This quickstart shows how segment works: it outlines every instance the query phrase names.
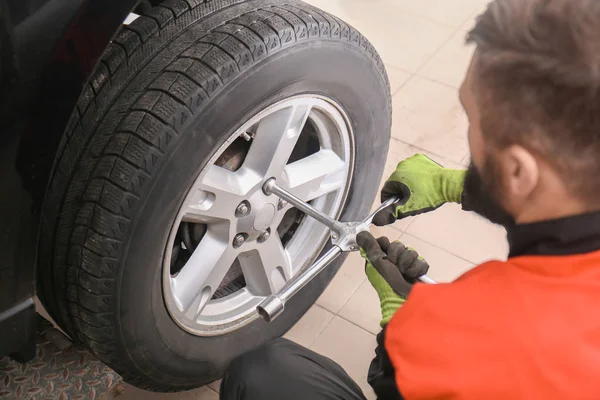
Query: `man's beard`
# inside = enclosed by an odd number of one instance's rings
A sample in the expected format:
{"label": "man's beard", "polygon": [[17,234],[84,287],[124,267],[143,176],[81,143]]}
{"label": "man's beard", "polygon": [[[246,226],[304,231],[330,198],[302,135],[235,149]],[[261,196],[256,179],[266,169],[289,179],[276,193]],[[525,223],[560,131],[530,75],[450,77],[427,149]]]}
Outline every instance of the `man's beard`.
{"label": "man's beard", "polygon": [[499,175],[495,164],[488,158],[483,169],[483,174],[480,174],[475,165],[471,162],[468,169],[465,180],[463,194],[463,209],[473,211],[494,223],[507,227],[514,225],[514,220],[499,204],[497,200],[501,195],[501,188],[499,184]]}

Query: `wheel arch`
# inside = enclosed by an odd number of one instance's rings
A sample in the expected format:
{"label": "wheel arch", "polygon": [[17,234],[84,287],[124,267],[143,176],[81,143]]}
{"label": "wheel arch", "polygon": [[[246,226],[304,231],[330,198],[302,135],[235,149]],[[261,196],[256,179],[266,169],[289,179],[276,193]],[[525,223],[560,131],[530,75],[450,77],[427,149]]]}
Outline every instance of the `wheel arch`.
{"label": "wheel arch", "polygon": [[[94,72],[104,51],[129,14],[141,0],[67,0],[25,1],[0,0],[0,53],[3,67],[0,71],[0,130],[2,162],[0,166],[0,175],[6,200],[3,204],[2,216],[9,216],[7,229],[16,233],[13,240],[1,245],[2,254],[12,255],[1,272],[5,276],[14,277],[0,281],[0,311],[10,310],[31,300],[35,294],[38,237],[43,221],[40,212],[62,137],[85,84]],[[22,322],[8,330],[1,329],[9,344],[12,338],[27,338],[27,340],[15,340],[18,344],[2,347],[0,356],[9,353],[21,359],[28,359],[34,345],[30,333],[34,315],[27,306],[27,318],[22,318]]]}

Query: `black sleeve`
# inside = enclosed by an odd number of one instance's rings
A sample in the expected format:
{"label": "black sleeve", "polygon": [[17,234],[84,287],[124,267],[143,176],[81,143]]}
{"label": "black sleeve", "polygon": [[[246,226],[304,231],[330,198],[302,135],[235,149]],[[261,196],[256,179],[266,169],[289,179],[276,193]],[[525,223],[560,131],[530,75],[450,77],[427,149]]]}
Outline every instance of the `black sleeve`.
{"label": "black sleeve", "polygon": [[399,391],[395,381],[395,376],[394,369],[388,356],[387,351],[384,346],[385,340],[386,327],[377,336],[377,347],[375,351],[376,355],[371,364],[368,373],[368,382],[374,390],[379,400],[403,400],[403,398]]}

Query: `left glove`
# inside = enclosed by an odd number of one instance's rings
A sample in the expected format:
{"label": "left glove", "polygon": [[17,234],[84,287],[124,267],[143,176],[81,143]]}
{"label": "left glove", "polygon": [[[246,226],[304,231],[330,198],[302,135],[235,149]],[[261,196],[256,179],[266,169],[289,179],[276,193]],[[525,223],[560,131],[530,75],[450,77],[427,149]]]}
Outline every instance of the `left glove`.
{"label": "left glove", "polygon": [[375,216],[373,223],[378,226],[388,225],[399,219],[424,213],[435,209],[448,202],[461,203],[466,171],[446,169],[423,154],[418,154],[400,162],[385,184],[381,192],[381,198],[382,202],[393,196],[401,197],[401,203],[384,208]]}
{"label": "left glove", "polygon": [[357,243],[361,249],[361,254],[366,260],[366,275],[379,296],[382,314],[381,327],[385,326],[406,300],[412,288],[414,282],[421,276],[428,272],[429,266],[413,249],[406,248],[401,242],[390,243],[388,238],[382,237],[377,240],[368,232],[361,232],[357,237]]}

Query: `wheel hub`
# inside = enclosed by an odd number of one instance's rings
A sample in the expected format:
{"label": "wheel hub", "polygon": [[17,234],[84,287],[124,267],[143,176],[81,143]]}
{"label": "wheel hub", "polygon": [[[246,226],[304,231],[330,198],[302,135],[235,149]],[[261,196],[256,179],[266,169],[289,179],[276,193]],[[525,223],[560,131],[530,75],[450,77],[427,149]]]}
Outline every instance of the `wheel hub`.
{"label": "wheel hub", "polygon": [[266,230],[274,220],[276,213],[276,207],[271,204],[267,204],[259,210],[254,218],[254,222],[253,226],[256,231],[262,232]]}
{"label": "wheel hub", "polygon": [[279,209],[275,199],[265,195],[262,191],[261,186],[262,183],[252,190],[252,194],[241,204],[247,204],[249,211],[246,215],[238,215],[235,227],[237,233],[246,235],[249,242],[257,241],[258,237],[266,231],[273,228],[273,224],[279,219],[282,209]]}

